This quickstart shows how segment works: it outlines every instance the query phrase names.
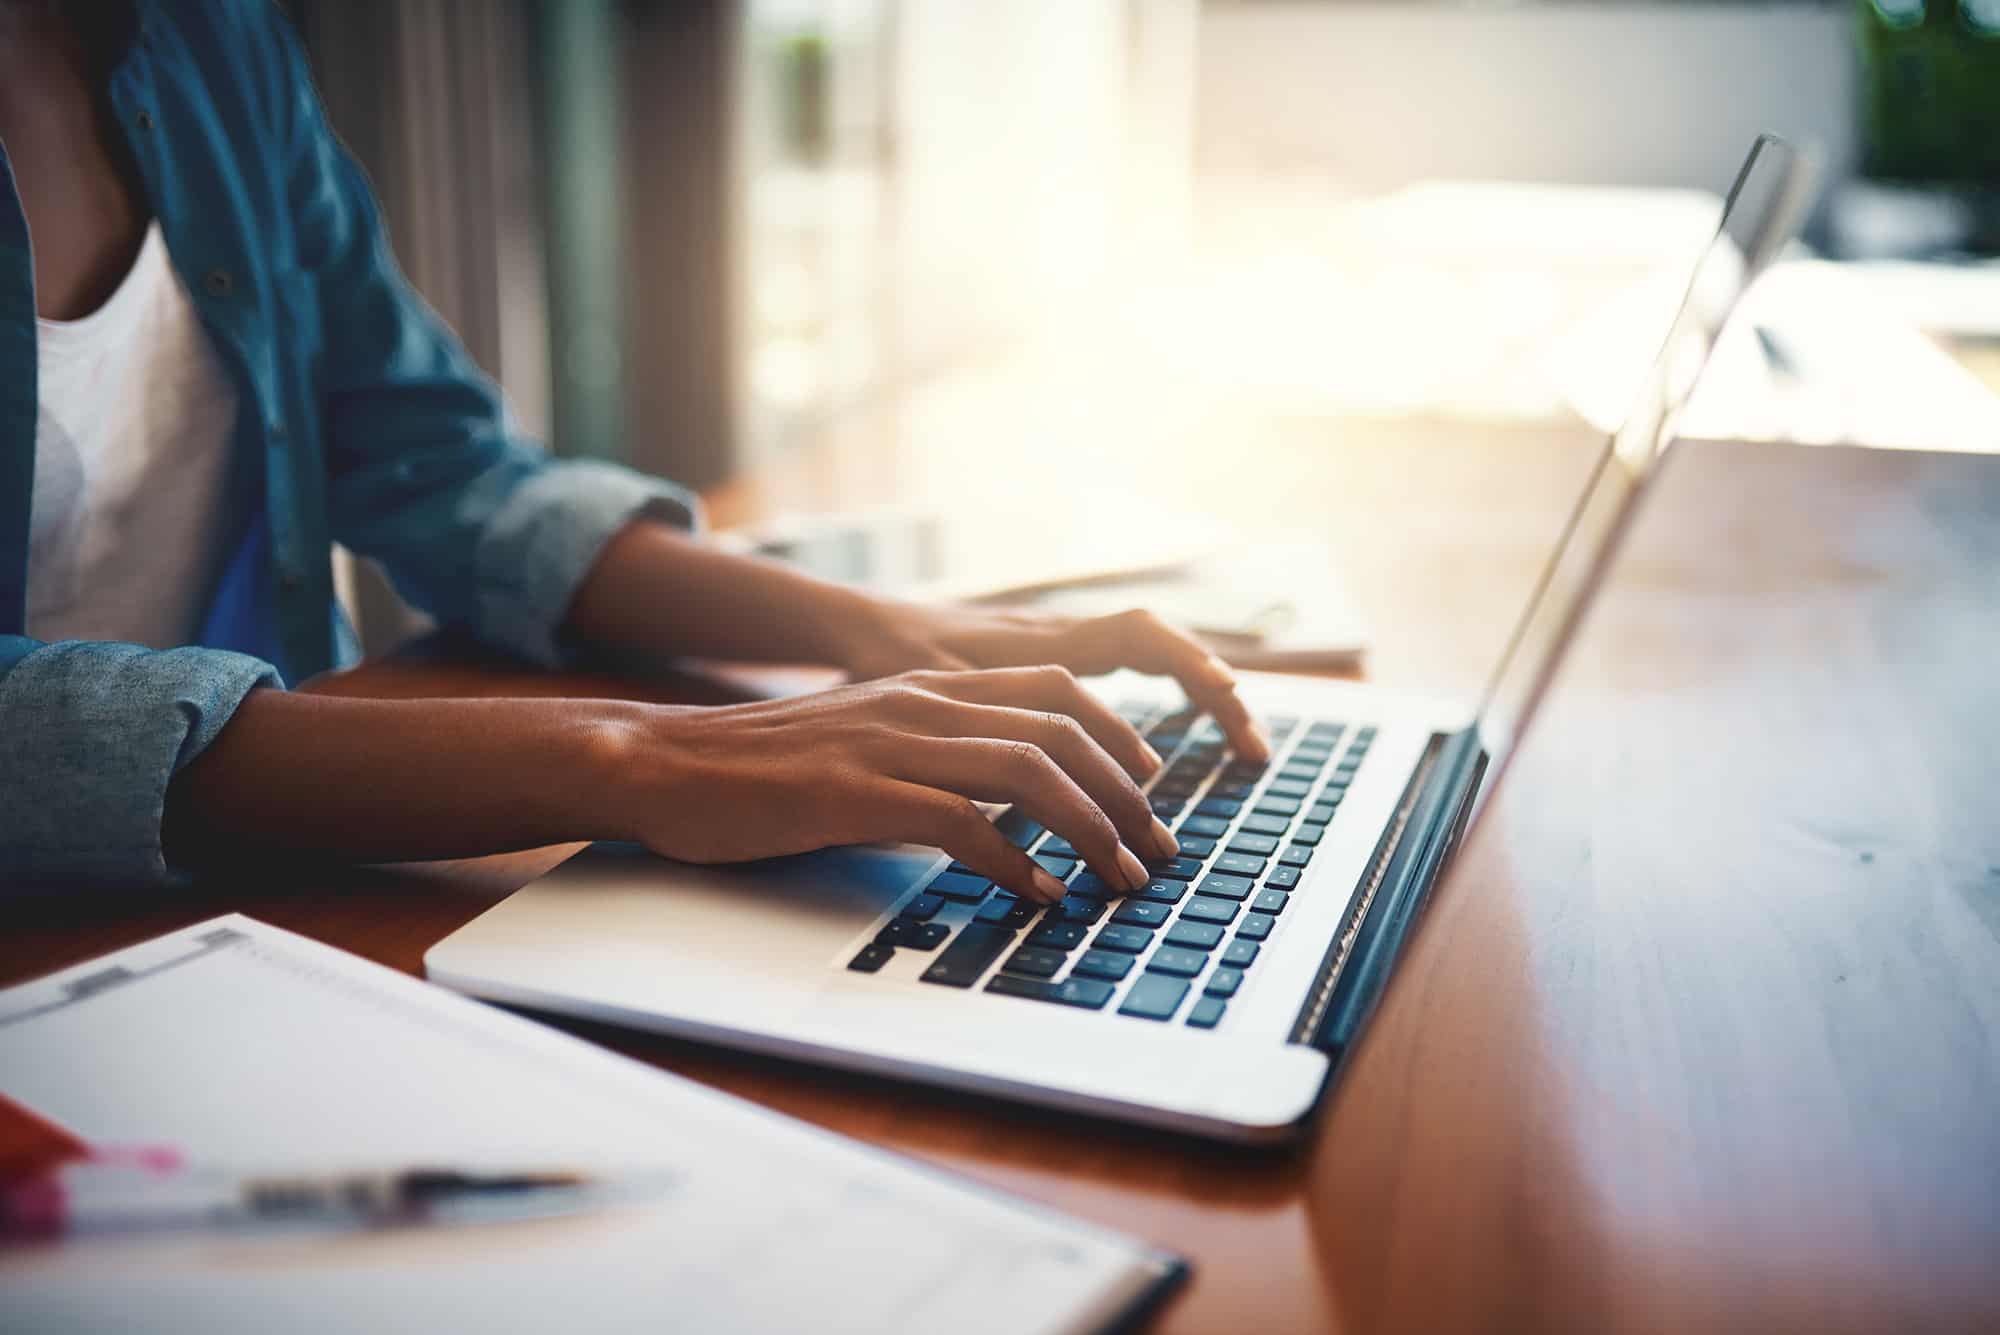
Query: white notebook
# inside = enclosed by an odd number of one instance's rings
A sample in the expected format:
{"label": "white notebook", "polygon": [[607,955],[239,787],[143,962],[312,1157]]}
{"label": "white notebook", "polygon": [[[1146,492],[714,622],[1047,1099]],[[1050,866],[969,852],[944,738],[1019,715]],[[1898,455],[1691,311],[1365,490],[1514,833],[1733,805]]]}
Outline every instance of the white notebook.
{"label": "white notebook", "polygon": [[229,915],[0,993],[0,1092],[94,1145],[172,1144],[199,1162],[256,1172],[442,1164],[501,1168],[563,1164],[660,1184],[645,1197],[559,1218],[318,1233],[161,1235],[0,1250],[0,1327],[25,1330],[317,1331],[602,1330],[731,1332],[1078,1331],[1101,1329],[1156,1302],[1184,1270],[1174,1258],[1131,1239],[968,1184],[615,1055],[540,1025],[243,917]]}

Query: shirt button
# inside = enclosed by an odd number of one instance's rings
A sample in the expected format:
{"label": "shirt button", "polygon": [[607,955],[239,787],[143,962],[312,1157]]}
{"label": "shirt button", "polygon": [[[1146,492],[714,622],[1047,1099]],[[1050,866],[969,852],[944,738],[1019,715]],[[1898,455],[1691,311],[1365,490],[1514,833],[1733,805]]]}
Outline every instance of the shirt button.
{"label": "shirt button", "polygon": [[214,297],[227,297],[233,289],[233,278],[227,269],[218,268],[209,271],[203,279],[205,288]]}

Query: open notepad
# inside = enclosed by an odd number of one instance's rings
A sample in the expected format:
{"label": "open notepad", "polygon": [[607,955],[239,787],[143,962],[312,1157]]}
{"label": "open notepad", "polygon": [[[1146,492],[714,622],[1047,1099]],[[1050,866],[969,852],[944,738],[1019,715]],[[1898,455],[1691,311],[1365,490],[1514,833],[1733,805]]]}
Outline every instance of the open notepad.
{"label": "open notepad", "polygon": [[267,1236],[184,1233],[143,1239],[79,1241],[0,1253],[0,1325],[19,1330],[284,1330],[1062,1331],[1099,1329],[1141,1310],[1181,1273],[1179,1262],[1146,1246],[836,1137],[248,918],[231,915],[0,993],[0,1091],[85,1140],[98,1145],[175,1144],[194,1160],[253,1172],[440,1164],[496,1167],[560,1164],[662,1184],[646,1197],[560,1218]]}

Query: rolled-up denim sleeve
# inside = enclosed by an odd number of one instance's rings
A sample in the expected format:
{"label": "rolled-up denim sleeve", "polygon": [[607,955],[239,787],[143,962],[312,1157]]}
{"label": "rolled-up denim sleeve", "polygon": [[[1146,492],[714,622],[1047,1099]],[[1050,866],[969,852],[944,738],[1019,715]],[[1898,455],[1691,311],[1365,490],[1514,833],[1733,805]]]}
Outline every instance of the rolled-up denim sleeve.
{"label": "rolled-up denim sleeve", "polygon": [[577,592],[607,543],[622,527],[641,518],[691,530],[700,528],[700,504],[691,494],[673,484],[614,465],[585,460],[553,461],[516,483],[487,524],[478,551],[479,582],[478,631],[481,637],[541,664],[556,665],[566,654],[558,633]]}
{"label": "rolled-up denim sleeve", "polygon": [[452,330],[413,291],[396,265],[368,180],[329,127],[295,37],[273,14],[289,208],[297,258],[306,280],[297,297],[314,315],[319,348],[313,387],[324,450],[325,496],[332,534],[355,551],[379,559],[402,595],[446,624],[467,627],[481,638],[546,665],[563,657],[557,640],[571,599],[604,545],[620,527],[641,515],[695,527],[695,500],[674,484],[605,462],[555,459],[518,429],[496,385],[478,369]]}
{"label": "rolled-up denim sleeve", "polygon": [[191,648],[155,651],[128,644],[72,641],[45,643],[21,636],[0,636],[0,733],[7,741],[0,767],[0,886],[51,885],[73,882],[160,884],[176,879],[162,852],[161,829],[166,791],[175,773],[209,746],[251,689],[283,686],[275,667],[258,659],[225,651]]}

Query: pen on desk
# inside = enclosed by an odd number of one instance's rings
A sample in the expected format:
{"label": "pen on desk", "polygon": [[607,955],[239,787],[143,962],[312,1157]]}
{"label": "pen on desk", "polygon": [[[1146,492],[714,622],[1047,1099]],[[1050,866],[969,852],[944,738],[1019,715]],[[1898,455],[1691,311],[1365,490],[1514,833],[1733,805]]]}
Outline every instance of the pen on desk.
{"label": "pen on desk", "polygon": [[316,1225],[367,1226],[422,1223],[441,1217],[518,1217],[562,1212],[595,1198],[596,1180],[568,1169],[497,1172],[425,1167],[316,1175],[245,1175],[180,1168],[166,1151],[153,1151],[151,1163],[132,1153],[66,1162],[32,1175],[0,1183],[0,1240],[11,1243],[88,1235],[203,1229],[223,1230]]}

